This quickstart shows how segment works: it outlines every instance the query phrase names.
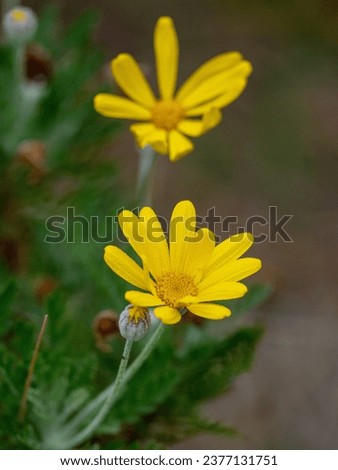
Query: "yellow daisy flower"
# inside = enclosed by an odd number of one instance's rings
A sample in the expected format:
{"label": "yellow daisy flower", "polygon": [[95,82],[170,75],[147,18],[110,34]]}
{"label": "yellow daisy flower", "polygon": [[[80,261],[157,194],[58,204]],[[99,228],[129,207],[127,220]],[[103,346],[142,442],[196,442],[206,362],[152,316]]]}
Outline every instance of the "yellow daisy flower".
{"label": "yellow daisy flower", "polygon": [[98,94],[94,100],[95,110],[106,117],[129,119],[144,122],[131,125],[130,129],[141,148],[149,144],[159,153],[169,155],[170,161],[176,161],[193,150],[193,144],[187,136],[194,137],[200,136],[217,125],[222,117],[219,110],[234,101],[243,92],[252,69],[250,62],[244,60],[239,52],[231,52],[218,55],[205,63],[196,70],[175,93],[178,69],[179,45],[174,25],[171,17],[161,17],[157,22],[154,33],[154,44],[157,72],[157,79],[160,98],[156,98],[139,66],[131,55],[123,53],[112,61],[112,72],[117,83],[129,98],[107,94]]}
{"label": "yellow daisy flower", "polygon": [[166,324],[178,323],[185,309],[198,316],[217,320],[230,316],[231,312],[227,307],[214,303],[216,301],[240,298],[247,292],[247,287],[239,281],[261,269],[261,260],[254,258],[239,258],[249,249],[253,242],[252,234],[244,233],[233,236],[215,246],[214,234],[206,228],[196,229],[196,215],[194,205],[189,201],[182,201],[177,204],[172,213],[169,230],[169,246],[159,221],[154,211],[149,207],[143,207],[138,216],[126,210],[119,214],[119,224],[125,236],[141,260],[142,268],[120,249],[115,246],[106,246],[104,258],[109,267],[118,275],[144,292],[132,290],[126,292],[125,297],[130,304],[141,307],[154,307],[154,314]]}

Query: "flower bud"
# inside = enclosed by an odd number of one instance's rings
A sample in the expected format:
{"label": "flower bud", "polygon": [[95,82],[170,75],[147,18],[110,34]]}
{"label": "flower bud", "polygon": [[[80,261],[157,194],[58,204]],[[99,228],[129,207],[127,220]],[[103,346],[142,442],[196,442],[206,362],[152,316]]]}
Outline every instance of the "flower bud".
{"label": "flower bud", "polygon": [[15,7],[6,13],[3,18],[3,28],[6,36],[10,41],[18,43],[24,43],[31,39],[34,35],[36,31],[38,23],[37,17],[33,11],[27,7]]}
{"label": "flower bud", "polygon": [[119,321],[119,327],[121,335],[126,339],[133,341],[137,341],[144,337],[148,330],[151,322],[151,319],[147,308],[135,306],[130,304],[123,311],[120,316]]}

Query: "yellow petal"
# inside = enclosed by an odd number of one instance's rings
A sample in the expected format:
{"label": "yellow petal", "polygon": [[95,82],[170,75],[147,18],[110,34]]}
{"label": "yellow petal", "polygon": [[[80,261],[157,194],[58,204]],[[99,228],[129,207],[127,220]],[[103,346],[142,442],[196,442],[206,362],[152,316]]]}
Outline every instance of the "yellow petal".
{"label": "yellow petal", "polygon": [[153,131],[143,137],[140,141],[140,145],[142,148],[147,145],[149,145],[153,147],[155,151],[161,154],[167,154],[168,152],[168,132],[162,129],[159,129],[154,126],[155,128]]}
{"label": "yellow petal", "polygon": [[139,214],[139,220],[141,221],[141,225],[145,241],[144,245],[145,254],[147,259],[146,263],[149,270],[153,275],[156,278],[160,277],[163,272],[167,272],[170,270],[169,251],[167,241],[160,223],[154,211],[149,207],[143,207]]}
{"label": "yellow petal", "polygon": [[104,260],[113,271],[128,282],[142,289],[147,289],[146,281],[144,274],[142,270],[132,259],[116,246],[107,246],[105,249]]}
{"label": "yellow petal", "polygon": [[170,267],[168,246],[160,223],[156,215],[152,209],[148,207],[144,207],[140,212],[138,217],[130,211],[122,211],[118,217],[120,226],[125,236],[133,248],[140,257],[146,269],[155,277],[160,276],[163,270],[169,271]]}
{"label": "yellow petal", "polygon": [[262,265],[260,260],[255,258],[243,258],[236,260],[229,263],[212,272],[207,276],[203,280],[198,287],[201,292],[206,289],[218,283],[228,281],[238,281],[247,277],[253,274],[259,270]]}
{"label": "yellow petal", "polygon": [[169,233],[171,269],[175,272],[182,272],[185,264],[185,259],[187,255],[187,244],[185,243],[186,239],[194,236],[196,227],[196,214],[194,206],[190,201],[186,200],[179,202],[174,208],[171,216]]}
{"label": "yellow petal", "polygon": [[203,81],[188,94],[180,104],[187,110],[191,109],[205,103],[206,104],[215,98],[225,94],[229,90],[237,86],[239,81],[241,81],[249,76],[252,70],[250,62],[246,61],[242,61],[233,67],[233,68],[212,76]]}
{"label": "yellow petal", "polygon": [[246,294],[248,289],[244,284],[237,282],[222,282],[211,286],[199,292],[198,296],[187,296],[181,299],[180,298],[180,303],[186,305],[190,303],[196,303],[212,301],[216,301],[234,299],[242,297]]}
{"label": "yellow petal", "polygon": [[198,316],[209,319],[218,320],[222,319],[231,315],[231,311],[227,307],[220,305],[209,303],[202,303],[200,304],[195,304],[189,305],[188,310]]}
{"label": "yellow petal", "polygon": [[163,323],[168,324],[173,324],[177,323],[181,320],[181,316],[179,312],[176,309],[165,306],[163,307],[159,307],[154,309],[154,313],[156,317],[160,319]]}
{"label": "yellow petal", "polygon": [[151,120],[151,115],[150,111],[128,99],[121,97],[109,94],[97,94],[94,99],[94,107],[97,112],[107,117],[116,118],[142,120]]}
{"label": "yellow petal", "polygon": [[180,264],[181,270],[194,278],[195,282],[199,282],[202,276],[205,267],[210,260],[215,244],[214,234],[208,228],[204,228],[197,230],[193,237],[186,237],[186,240],[182,243],[186,244],[185,251],[186,254],[184,262]]}
{"label": "yellow petal", "polygon": [[176,98],[179,102],[183,102],[185,97],[189,95],[198,86],[204,81],[212,76],[213,76],[232,68],[242,60],[242,55],[238,52],[230,52],[221,54],[209,60],[200,66],[184,83],[180,88],[177,93]]}
{"label": "yellow petal", "polygon": [[157,297],[153,295],[148,293],[144,293],[136,291],[127,291],[125,294],[125,299],[130,303],[137,306],[142,307],[152,307],[156,306],[163,305],[163,301]]}
{"label": "yellow petal", "polygon": [[145,107],[150,108],[154,105],[155,101],[154,95],[142,71],[132,56],[128,54],[120,54],[117,58],[112,61],[112,71],[115,79],[120,88],[132,99]]}
{"label": "yellow petal", "polygon": [[213,108],[206,112],[201,120],[184,119],[180,121],[177,127],[177,130],[189,136],[193,137],[197,137],[205,133],[218,125],[222,118],[222,115],[219,109]]}
{"label": "yellow petal", "polygon": [[169,133],[169,157],[172,162],[178,161],[180,159],[185,156],[192,151],[194,147],[191,141],[179,132],[175,130],[171,130]]}
{"label": "yellow petal", "polygon": [[142,143],[145,137],[155,131],[156,129],[155,125],[151,123],[139,123],[137,124],[132,124],[129,128],[130,130],[133,134],[136,139],[139,146],[142,147],[141,143]]}
{"label": "yellow petal", "polygon": [[215,248],[209,263],[204,273],[204,277],[205,277],[212,272],[220,268],[227,263],[231,262],[237,259],[245,253],[252,245],[254,241],[253,236],[249,233],[241,233],[230,237],[219,244]]}
{"label": "yellow petal", "polygon": [[173,22],[170,17],[161,17],[157,22],[154,34],[154,44],[159,92],[162,99],[172,99],[175,90],[177,78],[179,49],[177,36]]}
{"label": "yellow petal", "polygon": [[118,218],[119,224],[124,235],[134,250],[139,256],[144,263],[145,260],[145,240],[143,230],[143,228],[139,219],[135,214],[128,210],[124,210],[119,213]]}
{"label": "yellow petal", "polygon": [[213,107],[220,109],[230,104],[238,98],[241,94],[245,88],[247,84],[247,79],[241,79],[236,82],[234,87],[229,89],[223,94],[197,107],[195,107],[185,112],[185,115],[191,117],[203,115],[204,113],[208,112],[209,109]]}

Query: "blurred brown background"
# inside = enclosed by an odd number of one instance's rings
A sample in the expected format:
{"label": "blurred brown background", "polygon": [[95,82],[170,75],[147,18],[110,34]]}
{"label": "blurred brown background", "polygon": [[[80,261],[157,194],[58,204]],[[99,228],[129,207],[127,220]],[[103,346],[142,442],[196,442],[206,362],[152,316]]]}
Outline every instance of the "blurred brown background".
{"label": "blurred brown background", "polygon": [[[293,214],[293,219],[286,227],[294,243],[263,243],[255,246],[250,254],[263,258],[264,268],[255,279],[273,284],[275,291],[270,301],[259,311],[249,314],[245,322],[259,321],[266,326],[266,334],[258,350],[254,366],[249,373],[240,377],[228,394],[207,406],[205,413],[237,427],[243,436],[234,440],[203,436],[181,443],[180,448],[223,449],[227,448],[330,449],[338,449],[338,216],[338,131],[337,69],[338,35],[338,3],[333,0],[143,0],[99,0],[86,2],[61,0],[60,4],[66,24],[85,8],[92,7],[101,11],[102,19],[96,33],[96,41],[105,48],[107,60],[122,52],[130,52],[149,68],[153,81],[154,73],[152,35],[155,22],[160,15],[171,15],[175,22],[181,46],[180,83],[205,60],[225,51],[239,50],[254,64],[254,73],[242,98],[224,110],[222,125],[196,141],[195,152],[177,164],[171,164],[164,156],[158,164],[154,207],[165,216],[179,199],[188,198],[194,201],[201,216],[205,215],[207,208],[215,206],[219,215],[239,215],[242,222],[253,214],[267,216],[269,206],[278,206],[278,215]],[[125,126],[125,131],[112,143],[111,154],[121,172],[120,185],[133,185],[137,159],[132,137]],[[38,10],[47,2],[29,0],[28,5]]]}

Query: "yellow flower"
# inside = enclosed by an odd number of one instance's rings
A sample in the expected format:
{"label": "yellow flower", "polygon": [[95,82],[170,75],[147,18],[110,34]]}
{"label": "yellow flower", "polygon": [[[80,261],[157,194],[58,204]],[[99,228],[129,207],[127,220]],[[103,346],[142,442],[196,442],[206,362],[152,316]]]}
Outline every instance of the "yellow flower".
{"label": "yellow flower", "polygon": [[239,281],[261,269],[261,260],[254,258],[239,258],[249,249],[253,242],[252,234],[244,233],[233,236],[215,246],[214,234],[206,228],[196,229],[196,217],[194,205],[189,201],[182,201],[177,204],[172,213],[169,230],[169,247],[157,216],[150,207],[143,207],[138,216],[126,210],[119,214],[119,224],[128,241],[142,261],[142,268],[133,260],[116,246],[106,246],[104,258],[109,267],[121,277],[144,292],[132,290],[126,292],[125,297],[129,303],[141,307],[155,307],[154,314],[166,324],[178,323],[185,308],[194,314],[209,319],[221,319],[230,316],[231,312],[227,307],[212,302],[242,297],[247,291],[247,287]]}
{"label": "yellow flower", "polygon": [[[221,54],[203,64],[188,78],[175,94],[177,78],[179,49],[177,35],[171,17],[161,17],[157,22],[154,33],[154,45],[157,70],[157,79],[160,98],[156,98],[139,66],[130,54],[121,54],[112,61],[112,72],[117,83],[129,98],[125,98],[109,94],[99,94],[95,97],[94,104],[96,111],[107,117],[129,119],[145,122],[131,125],[130,129],[141,148],[149,144],[159,153],[169,155],[170,161],[176,161],[193,150],[193,143],[185,136],[195,137],[200,136],[217,125],[222,118],[220,109],[230,104],[243,92],[252,69],[251,63],[243,59],[241,53],[233,52]],[[201,119],[190,119],[201,116]]]}

